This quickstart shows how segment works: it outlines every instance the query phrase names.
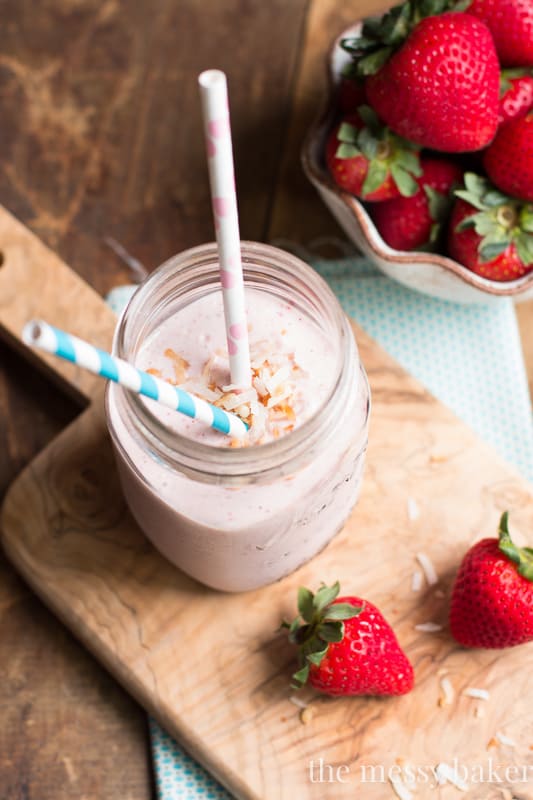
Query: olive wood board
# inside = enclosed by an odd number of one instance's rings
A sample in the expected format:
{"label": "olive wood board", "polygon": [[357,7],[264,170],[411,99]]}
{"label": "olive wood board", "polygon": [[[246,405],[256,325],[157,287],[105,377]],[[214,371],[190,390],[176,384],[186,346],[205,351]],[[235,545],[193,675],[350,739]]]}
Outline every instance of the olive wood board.
{"label": "olive wood board", "polygon": [[[464,650],[451,639],[446,626],[449,592],[454,570],[469,543],[495,532],[501,511],[508,508],[518,542],[533,528],[533,488],[356,326],[356,337],[371,383],[373,402],[367,463],[361,499],[343,531],[311,562],[276,584],[241,595],[224,594],[203,587],[167,563],[145,539],[130,516],[122,498],[103,415],[102,388],[61,367],[61,381],[92,400],[87,409],[37,457],[10,488],[2,513],[3,544],[8,556],[33,589],[130,693],[199,761],[237,797],[243,800],[310,800],[395,797],[388,777],[404,762],[420,771],[415,798],[533,798],[533,774],[533,723],[530,698],[533,685],[533,647],[527,645],[503,651]],[[304,722],[289,683],[295,656],[278,629],[280,619],[294,616],[297,586],[339,580],[345,591],[370,599],[382,609],[416,668],[416,688],[402,698],[327,698],[304,688],[296,701],[308,704]],[[36,313],[109,346],[114,321],[98,296],[5,211],[0,211],[0,234],[5,263],[0,273],[0,331],[15,341],[26,318]],[[430,768],[455,759],[470,772],[470,788],[465,794],[450,785],[436,786]],[[440,581],[415,593],[410,586],[419,551],[431,557]],[[448,677],[455,693],[449,705],[440,703],[442,677]],[[468,686],[489,690],[489,700],[476,700],[462,694]],[[443,625],[438,633],[422,633],[414,625],[430,621]],[[498,731],[516,742],[514,747],[497,741]],[[56,303],[66,289],[70,302]],[[12,280],[19,288],[7,295]],[[39,255],[39,271],[30,264]]]}

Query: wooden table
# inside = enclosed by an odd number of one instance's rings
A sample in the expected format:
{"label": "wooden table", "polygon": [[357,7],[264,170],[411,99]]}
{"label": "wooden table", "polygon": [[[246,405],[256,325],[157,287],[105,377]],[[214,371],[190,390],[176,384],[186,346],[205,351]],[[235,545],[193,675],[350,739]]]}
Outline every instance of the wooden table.
{"label": "wooden table", "polygon": [[[174,252],[213,238],[196,77],[206,67],[222,67],[229,77],[242,237],[266,241],[283,238],[306,244],[320,236],[342,235],[301,174],[298,155],[300,143],[324,88],[323,54],[331,38],[358,15],[379,9],[376,0],[342,2],[330,0],[227,0],[223,2],[191,0],[52,0],[38,8],[28,0],[4,0],[2,7],[3,36],[0,51],[0,200],[101,292],[129,279],[125,268],[103,241],[111,235],[151,269]],[[0,797],[4,800],[114,800],[144,800],[154,795],[145,715],[25,587],[4,559],[0,561],[0,640],[2,644],[0,695]],[[0,495],[24,466],[80,409],[0,344]],[[531,302],[518,309],[530,384],[533,378],[533,307]]]}

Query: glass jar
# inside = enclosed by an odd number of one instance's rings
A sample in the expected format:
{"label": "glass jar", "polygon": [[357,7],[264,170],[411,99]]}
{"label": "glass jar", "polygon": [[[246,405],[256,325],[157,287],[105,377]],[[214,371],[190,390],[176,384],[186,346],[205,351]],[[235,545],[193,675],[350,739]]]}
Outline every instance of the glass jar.
{"label": "glass jar", "polygon": [[[166,558],[189,575],[211,587],[226,591],[250,590],[282,578],[316,555],[343,526],[358,498],[366,450],[370,400],[368,384],[350,325],[331,289],[313,269],[290,254],[265,244],[242,242],[242,252],[245,287],[269,293],[294,305],[333,344],[334,380],[326,400],[316,412],[292,432],[269,443],[237,449],[208,445],[173,432],[155,416],[144,399],[112,383],[107,387],[106,414],[124,494],[130,510],[147,537]],[[184,252],[163,263],[137,290],[121,317],[114,340],[114,354],[134,363],[143,343],[163,321],[203,295],[221,290],[216,245],[210,243]]]}

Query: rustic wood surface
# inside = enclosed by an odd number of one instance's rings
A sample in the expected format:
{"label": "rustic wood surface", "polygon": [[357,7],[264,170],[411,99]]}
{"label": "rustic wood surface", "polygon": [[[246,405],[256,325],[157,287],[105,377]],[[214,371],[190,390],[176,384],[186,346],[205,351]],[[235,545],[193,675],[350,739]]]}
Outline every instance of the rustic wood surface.
{"label": "rustic wood surface", "polygon": [[[297,151],[322,86],[323,54],[330,40],[351,18],[379,6],[375,1],[342,3],[324,0],[201,2],[159,2],[156,7],[147,0],[50,0],[38,8],[28,0],[3,0],[0,57],[0,200],[101,292],[129,278],[126,270],[103,242],[111,234],[151,268],[176,250],[212,238],[203,150],[198,135],[199,110],[194,77],[205,66],[219,66],[229,73],[243,237],[259,239],[292,237],[303,243],[339,232],[300,173]],[[151,795],[144,715],[41,605],[2,560],[0,618],[3,681],[0,685],[0,709],[6,722],[0,733],[1,799],[147,798]],[[31,369],[6,345],[0,342],[0,497],[21,468],[77,414],[80,407]],[[518,308],[530,385],[533,381],[533,304]]]}

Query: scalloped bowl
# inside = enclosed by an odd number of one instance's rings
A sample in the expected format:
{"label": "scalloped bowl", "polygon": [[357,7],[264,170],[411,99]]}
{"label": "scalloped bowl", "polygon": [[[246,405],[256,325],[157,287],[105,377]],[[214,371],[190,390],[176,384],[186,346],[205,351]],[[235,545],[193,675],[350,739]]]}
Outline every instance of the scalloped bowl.
{"label": "scalloped bowl", "polygon": [[533,272],[517,280],[506,282],[492,281],[477,275],[449,257],[433,253],[397,251],[388,246],[381,237],[363,204],[355,197],[339,188],[330,177],[325,164],[324,156],[326,139],[335,119],[334,90],[343,68],[351,58],[340,46],[341,38],[359,36],[363,23],[358,23],[344,31],[334,42],[328,61],[329,95],[325,106],[309,131],[302,148],[302,161],[305,172],[323,200],[353,243],[374,262],[379,269],[390,278],[410,288],[437,298],[463,303],[490,303],[501,297],[512,297],[518,301],[533,298]]}

